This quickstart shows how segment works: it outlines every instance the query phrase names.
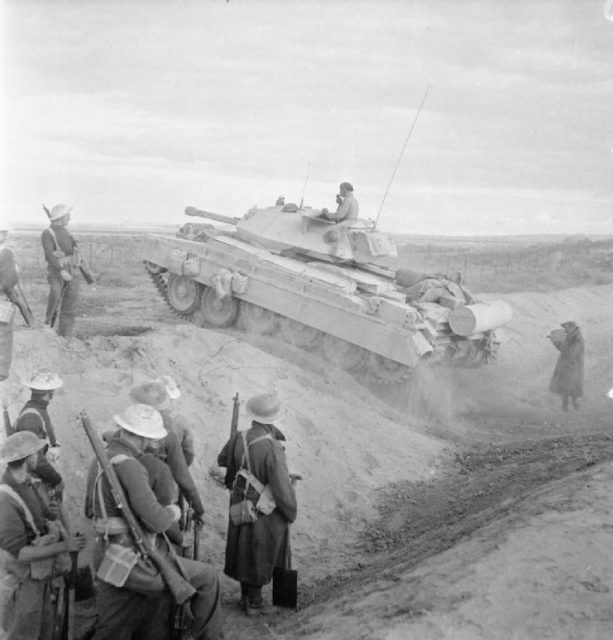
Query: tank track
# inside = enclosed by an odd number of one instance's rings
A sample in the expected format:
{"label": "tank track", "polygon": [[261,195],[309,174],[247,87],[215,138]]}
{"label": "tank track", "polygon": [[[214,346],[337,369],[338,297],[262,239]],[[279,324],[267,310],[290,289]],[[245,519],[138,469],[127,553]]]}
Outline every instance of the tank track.
{"label": "tank track", "polygon": [[185,313],[178,310],[173,306],[168,295],[168,289],[165,277],[164,277],[163,273],[154,273],[145,265],[145,269],[158,292],[172,312],[178,317],[194,324],[198,324],[196,317],[197,312]]}

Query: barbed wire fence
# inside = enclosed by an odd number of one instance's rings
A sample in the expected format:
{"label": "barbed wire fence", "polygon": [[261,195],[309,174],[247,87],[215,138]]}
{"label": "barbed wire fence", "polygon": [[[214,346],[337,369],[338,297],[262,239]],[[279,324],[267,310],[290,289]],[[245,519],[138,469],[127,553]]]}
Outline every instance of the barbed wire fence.
{"label": "barbed wire fence", "polygon": [[[503,247],[487,250],[477,246],[465,247],[454,247],[449,244],[403,244],[398,247],[398,265],[431,275],[438,273],[454,278],[458,273],[469,286],[481,285],[491,282],[534,274],[536,278],[549,274],[583,268],[601,249],[601,254],[611,267],[613,246],[611,241],[581,243],[537,245],[529,247]],[[143,273],[142,261],[138,254],[139,236],[112,236],[96,237],[83,234],[79,241],[80,248],[92,271],[103,275],[108,271],[121,270],[127,273]],[[46,265],[39,236],[21,237],[15,254],[25,277],[35,277],[46,273]]]}

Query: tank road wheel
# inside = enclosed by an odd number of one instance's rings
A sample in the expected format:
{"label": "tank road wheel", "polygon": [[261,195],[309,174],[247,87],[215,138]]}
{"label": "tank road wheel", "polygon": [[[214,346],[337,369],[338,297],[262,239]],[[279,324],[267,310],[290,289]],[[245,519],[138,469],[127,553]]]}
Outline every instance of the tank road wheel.
{"label": "tank road wheel", "polygon": [[207,323],[217,328],[224,328],[233,325],[238,315],[239,307],[239,303],[237,299],[230,296],[219,298],[216,294],[215,289],[208,287],[204,287],[201,303],[201,307],[202,313]]}
{"label": "tank road wheel", "polygon": [[323,349],[324,357],[330,362],[336,364],[346,371],[356,371],[366,361],[367,353],[364,349],[354,344],[338,338],[330,334],[325,334],[323,341]]}
{"label": "tank road wheel", "polygon": [[411,373],[411,369],[403,364],[375,353],[371,352],[370,363],[370,367],[374,375],[382,382],[395,382],[410,378]]}
{"label": "tank road wheel", "polygon": [[167,298],[170,305],[176,313],[182,316],[188,316],[198,310],[200,306],[202,289],[201,285],[188,277],[172,274],[168,277],[167,288]]}
{"label": "tank road wheel", "polygon": [[280,317],[280,329],[285,339],[292,345],[302,348],[311,348],[316,346],[320,339],[321,333],[319,330],[286,317]]}
{"label": "tank road wheel", "polygon": [[277,326],[278,319],[278,315],[268,309],[243,301],[241,303],[241,321],[244,328],[249,332],[253,332],[259,334],[269,334],[274,332]]}

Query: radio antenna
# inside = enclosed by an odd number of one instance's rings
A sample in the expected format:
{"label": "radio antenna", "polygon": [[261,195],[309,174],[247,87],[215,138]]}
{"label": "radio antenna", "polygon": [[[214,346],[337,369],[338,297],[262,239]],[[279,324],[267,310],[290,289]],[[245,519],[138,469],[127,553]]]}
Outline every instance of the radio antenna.
{"label": "radio antenna", "polygon": [[429,85],[426,90],[413,121],[401,151],[400,155],[392,173],[390,180],[385,193],[373,227],[375,229],[380,216],[388,193],[405,150],[411,136],[420,113],[424,105],[426,99],[432,85]]}
{"label": "radio antenna", "polygon": [[307,186],[308,180],[309,180],[310,168],[311,163],[309,162],[307,166],[307,171],[304,184],[302,195],[300,203],[299,209],[302,209],[304,201],[304,198]]}

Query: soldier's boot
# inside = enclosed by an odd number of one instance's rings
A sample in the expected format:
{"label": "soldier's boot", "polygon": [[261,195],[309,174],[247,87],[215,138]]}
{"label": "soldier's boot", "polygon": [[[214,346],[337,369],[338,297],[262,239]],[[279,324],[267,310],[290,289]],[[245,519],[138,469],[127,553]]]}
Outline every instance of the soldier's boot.
{"label": "soldier's boot", "polygon": [[247,608],[245,612],[248,617],[264,616],[276,613],[278,610],[274,605],[265,603],[263,599],[255,602],[248,602]]}

